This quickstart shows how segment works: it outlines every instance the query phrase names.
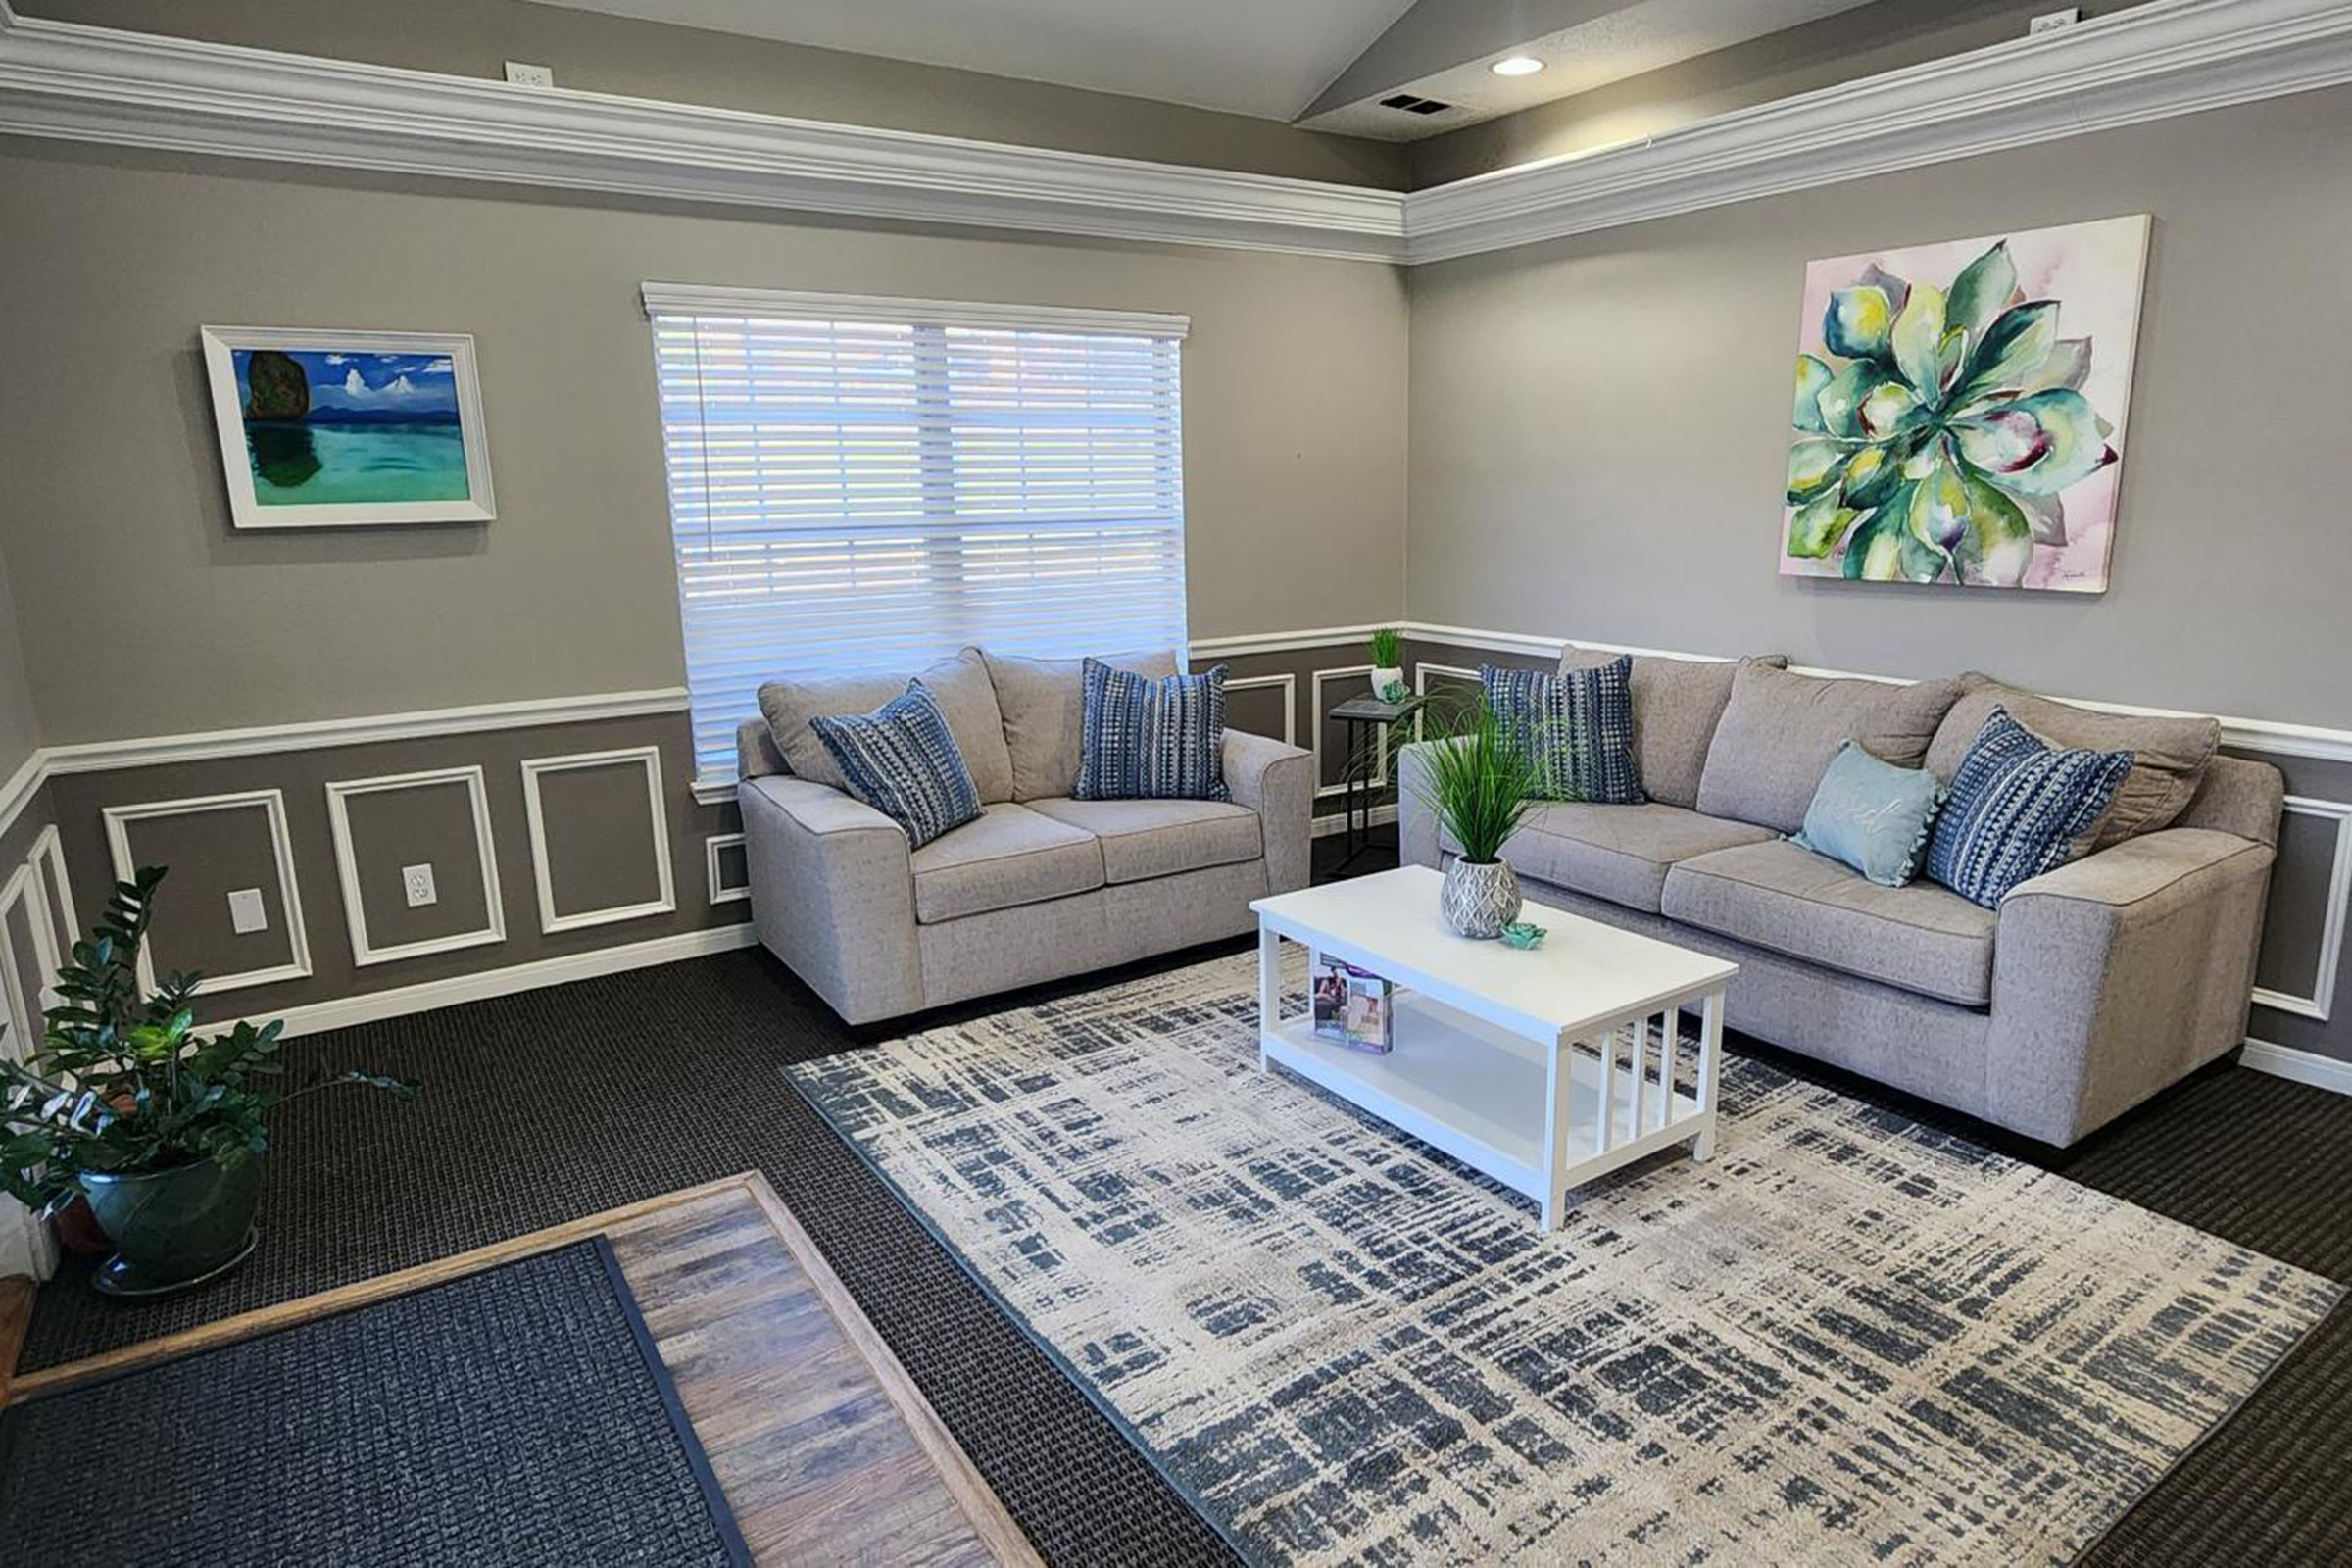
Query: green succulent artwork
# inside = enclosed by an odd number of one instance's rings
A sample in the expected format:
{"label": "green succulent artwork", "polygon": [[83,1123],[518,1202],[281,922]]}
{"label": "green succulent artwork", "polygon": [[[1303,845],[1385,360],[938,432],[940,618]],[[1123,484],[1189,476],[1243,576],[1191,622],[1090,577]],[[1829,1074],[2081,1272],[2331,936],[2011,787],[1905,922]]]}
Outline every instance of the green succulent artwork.
{"label": "green succulent artwork", "polygon": [[[2104,280],[2129,301],[2107,301],[2105,314],[2134,324],[2146,220],[2129,219],[1967,244],[1974,253],[1954,273],[1907,278],[1873,259],[1829,289],[1814,342],[1797,355],[1786,495],[1784,569],[1863,580],[2012,587],[2103,588],[2115,486],[2101,485],[2086,515],[2070,521],[2066,493],[2119,462],[2117,427],[2098,401],[2102,391],[2119,405],[2128,386],[2130,342],[2123,343],[2124,374],[2093,386],[2093,339],[2062,332],[2062,302],[2022,288],[2017,246],[2032,244],[2037,277],[2059,275],[2075,250],[2127,275]],[[2143,242],[2121,248],[2132,235],[2082,236],[2121,223]],[[1903,253],[1930,264],[1952,246]]]}

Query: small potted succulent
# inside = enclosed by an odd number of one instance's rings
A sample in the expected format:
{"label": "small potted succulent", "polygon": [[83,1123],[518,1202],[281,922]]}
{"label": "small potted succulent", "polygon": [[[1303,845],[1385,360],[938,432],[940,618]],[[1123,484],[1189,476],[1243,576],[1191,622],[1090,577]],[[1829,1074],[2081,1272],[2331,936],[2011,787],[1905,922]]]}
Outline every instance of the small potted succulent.
{"label": "small potted succulent", "polygon": [[148,868],[115,887],[92,938],[77,944],[55,981],[60,1004],[45,1014],[46,1037],[23,1063],[0,1059],[0,1187],[40,1214],[51,1214],[83,1198],[117,1251],[93,1276],[94,1289],[113,1296],[152,1296],[184,1289],[226,1272],[252,1250],[260,1188],[260,1156],[268,1147],[267,1112],[287,1100],[335,1084],[363,1084],[413,1097],[416,1084],[358,1070],[326,1076],[287,1093],[278,1087],[282,1023],[241,1023],[208,1037],[195,1032],[191,1003],[200,974],[173,973],[142,1000],[136,966],[163,869]]}
{"label": "small potted succulent", "polygon": [[1401,702],[1407,693],[1403,668],[1403,639],[1399,630],[1391,626],[1374,629],[1369,638],[1371,665],[1370,682],[1371,696],[1393,704]]}
{"label": "small potted succulent", "polygon": [[1533,749],[1500,720],[1492,705],[1482,699],[1451,740],[1427,748],[1425,769],[1415,780],[1415,793],[1461,851],[1446,866],[1440,908],[1447,924],[1460,935],[1478,940],[1498,937],[1517,917],[1523,903],[1515,874],[1502,858],[1502,849],[1531,809],[1541,782],[1539,761]]}

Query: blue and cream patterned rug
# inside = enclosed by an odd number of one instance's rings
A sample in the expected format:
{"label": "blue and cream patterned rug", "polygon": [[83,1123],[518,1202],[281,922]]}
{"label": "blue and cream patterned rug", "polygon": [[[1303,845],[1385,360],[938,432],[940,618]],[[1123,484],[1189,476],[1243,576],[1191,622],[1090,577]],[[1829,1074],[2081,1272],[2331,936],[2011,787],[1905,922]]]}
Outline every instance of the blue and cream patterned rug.
{"label": "blue and cream patterned rug", "polygon": [[1540,1236],[1530,1203],[1295,1080],[1255,1071],[1253,956],[1242,956],[790,1068],[802,1092],[1247,1558],[1257,1563],[2068,1562],[2234,1408],[2341,1296],[2337,1285],[1745,1058],[1729,1059],[1717,1159],[1660,1158],[1588,1191],[1558,1235]]}

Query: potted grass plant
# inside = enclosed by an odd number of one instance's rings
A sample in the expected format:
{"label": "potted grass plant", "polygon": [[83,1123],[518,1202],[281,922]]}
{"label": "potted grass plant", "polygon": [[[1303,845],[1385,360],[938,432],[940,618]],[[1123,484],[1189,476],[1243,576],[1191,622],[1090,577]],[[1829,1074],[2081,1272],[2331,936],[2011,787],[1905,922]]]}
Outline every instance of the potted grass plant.
{"label": "potted grass plant", "polygon": [[1402,665],[1403,641],[1401,632],[1393,626],[1374,629],[1369,637],[1371,695],[1388,703],[1399,703],[1407,693]]}
{"label": "potted grass plant", "polygon": [[91,939],[78,943],[55,981],[60,1004],[45,1013],[45,1037],[23,1063],[0,1059],[0,1186],[43,1216],[83,1199],[117,1251],[93,1274],[93,1288],[112,1296],[152,1296],[184,1289],[228,1271],[252,1250],[270,1110],[291,1099],[336,1084],[363,1084],[409,1097],[418,1092],[412,1082],[355,1070],[324,1076],[289,1092],[279,1088],[282,1022],[237,1024],[210,1037],[196,1033],[191,1003],[201,974],[172,973],[142,999],[136,972],[163,869],[147,868],[115,887]]}
{"label": "potted grass plant", "polygon": [[1440,907],[1447,924],[1461,936],[1477,939],[1496,938],[1518,915],[1523,901],[1514,871],[1502,858],[1502,847],[1524,821],[1540,784],[1539,760],[1531,748],[1502,721],[1484,698],[1460,719],[1454,739],[1428,748],[1424,769],[1415,780],[1416,794],[1461,852],[1446,867]]}

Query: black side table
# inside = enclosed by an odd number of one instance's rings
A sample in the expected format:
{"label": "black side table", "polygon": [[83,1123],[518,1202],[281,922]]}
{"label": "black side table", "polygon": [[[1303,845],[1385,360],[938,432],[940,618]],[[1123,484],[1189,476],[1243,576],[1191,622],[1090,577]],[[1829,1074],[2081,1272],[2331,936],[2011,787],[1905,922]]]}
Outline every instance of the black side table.
{"label": "black side table", "polygon": [[1367,736],[1386,744],[1380,732],[1409,716],[1418,705],[1390,703],[1369,695],[1343,702],[1329,710],[1329,717],[1345,723],[1348,740],[1345,806],[1344,854],[1332,874],[1343,875],[1370,847],[1375,790],[1373,753],[1363,744]]}

